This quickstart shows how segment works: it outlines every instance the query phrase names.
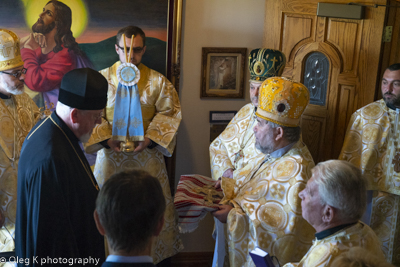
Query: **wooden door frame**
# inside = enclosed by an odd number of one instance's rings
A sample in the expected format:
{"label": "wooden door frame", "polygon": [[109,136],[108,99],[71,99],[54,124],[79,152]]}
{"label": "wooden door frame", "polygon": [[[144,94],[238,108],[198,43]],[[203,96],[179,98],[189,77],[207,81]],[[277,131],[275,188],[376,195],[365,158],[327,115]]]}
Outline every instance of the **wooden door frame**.
{"label": "wooden door frame", "polygon": [[[327,89],[327,100],[324,107],[318,106],[311,104],[308,105],[304,113],[305,117],[310,113],[315,115],[321,112],[321,108],[324,108],[325,114],[317,117],[326,118],[331,116],[329,119],[334,121],[334,124],[324,124],[321,141],[322,142],[328,138],[333,139],[335,125],[337,124],[338,120],[335,116],[335,112],[331,111],[336,109],[340,95],[339,88],[340,84],[334,84],[331,80],[338,81],[342,69],[343,63],[340,53],[338,53],[337,48],[332,44],[327,42],[317,41],[315,42],[309,43],[299,47],[295,52],[294,50],[295,55],[293,59],[292,79],[303,83],[304,71],[303,67],[308,56],[310,54],[314,52],[319,52],[325,55],[329,62],[329,77],[332,77],[328,80]],[[330,158],[335,143],[331,143],[331,144],[324,146],[325,152],[323,155],[321,149],[318,154],[317,162]],[[318,146],[322,149],[321,145]],[[318,112],[314,111],[318,110]],[[300,70],[302,71],[295,71]]]}
{"label": "wooden door frame", "polygon": [[[374,80],[378,80],[373,75],[380,75],[381,66],[380,62],[382,47],[381,49],[372,53],[368,50],[361,49],[360,59],[357,63],[358,67],[358,72],[362,73],[366,72],[371,74],[366,77],[362,80],[357,81],[357,85],[358,89],[355,101],[355,110],[372,102],[376,99],[375,95],[376,91],[376,84]],[[274,30],[278,28],[282,30],[284,21],[284,16],[293,13],[289,10],[292,9],[290,1],[284,2],[286,0],[265,0],[265,17],[264,30],[263,47],[282,50],[282,40],[278,31]],[[367,32],[362,32],[361,42],[367,44],[370,42],[369,40],[381,35],[383,23],[376,23],[368,25],[371,29]],[[305,0],[301,7],[302,11],[301,16],[314,16],[315,20],[313,23],[317,23],[317,7],[315,2]],[[382,12],[386,12],[385,7],[378,7],[375,12],[371,12],[371,7],[367,7],[365,13],[365,19],[362,21],[366,24],[371,23],[370,19]],[[366,5],[379,4],[387,4],[391,1],[399,5],[400,3],[394,0],[374,0]],[[319,33],[311,32],[309,40],[301,45],[317,38]],[[331,3],[346,4],[350,1],[342,0],[330,0]],[[355,0],[351,2],[365,4],[365,0]],[[396,36],[396,40],[400,41],[400,36]],[[289,11],[282,12],[283,7]],[[400,56],[397,52],[397,57],[400,62]],[[288,58],[288,66],[290,66],[290,58]],[[396,17],[396,21],[399,21],[400,19]],[[393,29],[398,31],[398,27]]]}

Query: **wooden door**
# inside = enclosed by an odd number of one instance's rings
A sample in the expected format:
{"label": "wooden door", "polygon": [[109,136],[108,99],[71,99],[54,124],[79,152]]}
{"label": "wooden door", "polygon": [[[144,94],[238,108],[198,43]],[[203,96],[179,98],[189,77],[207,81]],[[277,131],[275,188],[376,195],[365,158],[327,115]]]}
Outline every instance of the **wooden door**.
{"label": "wooden door", "polygon": [[[317,17],[317,7],[319,0],[266,0],[266,11],[263,46],[280,50],[287,56],[287,63],[283,76],[290,78],[308,85],[312,101],[304,113],[301,124],[303,140],[307,145],[316,163],[324,160],[338,158],[343,142],[348,123],[352,113],[357,109],[374,101],[376,89],[380,79],[380,60],[382,41],[382,35],[385,19],[386,7],[367,7],[365,11],[365,19],[359,20],[324,17]],[[387,0],[352,1],[368,5],[377,4],[386,4]],[[350,1],[341,1],[329,0],[330,3],[346,4]],[[323,88],[327,88],[324,93]]]}

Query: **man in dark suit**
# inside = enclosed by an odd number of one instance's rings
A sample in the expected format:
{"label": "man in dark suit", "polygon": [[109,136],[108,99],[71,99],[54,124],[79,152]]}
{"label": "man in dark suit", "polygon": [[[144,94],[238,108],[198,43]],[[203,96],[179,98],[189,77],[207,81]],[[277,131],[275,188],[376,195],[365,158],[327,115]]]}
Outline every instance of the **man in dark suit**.
{"label": "man in dark suit", "polygon": [[115,174],[105,183],[98,196],[96,202],[96,209],[94,213],[94,218],[99,232],[107,237],[110,255],[102,266],[139,266],[148,267],[155,266],[151,257],[152,243],[154,237],[158,236],[163,226],[166,205],[161,186],[157,178],[142,170],[134,170],[132,171],[122,172]]}

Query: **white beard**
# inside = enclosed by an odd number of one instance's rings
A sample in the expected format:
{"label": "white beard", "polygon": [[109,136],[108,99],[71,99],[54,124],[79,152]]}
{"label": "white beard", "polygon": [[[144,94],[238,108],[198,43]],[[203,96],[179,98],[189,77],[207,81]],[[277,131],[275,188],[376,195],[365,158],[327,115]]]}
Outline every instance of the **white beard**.
{"label": "white beard", "polygon": [[79,139],[82,143],[84,143],[88,142],[91,136],[92,132],[88,133],[87,133],[81,136]]}
{"label": "white beard", "polygon": [[2,88],[7,92],[13,95],[19,95],[23,93],[24,91],[24,82],[18,83],[14,86],[12,86],[4,81],[3,79],[0,79],[0,88]]}

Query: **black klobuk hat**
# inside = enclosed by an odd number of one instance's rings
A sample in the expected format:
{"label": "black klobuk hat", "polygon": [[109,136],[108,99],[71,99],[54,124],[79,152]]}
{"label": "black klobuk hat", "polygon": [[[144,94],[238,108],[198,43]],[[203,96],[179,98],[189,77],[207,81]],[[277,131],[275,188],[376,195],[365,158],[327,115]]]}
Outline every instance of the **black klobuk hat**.
{"label": "black klobuk hat", "polygon": [[61,82],[58,101],[70,107],[85,110],[98,110],[103,109],[106,105],[107,100],[108,82],[99,72],[89,68],[73,69],[65,74]]}

